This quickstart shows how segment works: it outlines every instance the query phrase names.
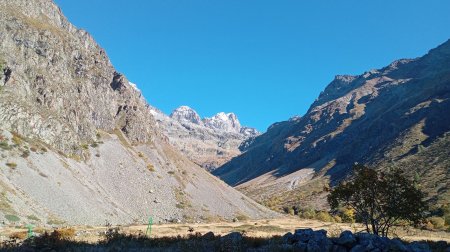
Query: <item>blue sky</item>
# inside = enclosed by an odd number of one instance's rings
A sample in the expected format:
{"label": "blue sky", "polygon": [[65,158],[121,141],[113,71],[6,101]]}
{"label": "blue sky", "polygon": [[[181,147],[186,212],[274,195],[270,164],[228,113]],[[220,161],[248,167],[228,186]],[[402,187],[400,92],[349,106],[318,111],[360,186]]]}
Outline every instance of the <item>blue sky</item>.
{"label": "blue sky", "polygon": [[201,116],[211,116],[220,111],[237,113],[242,124],[255,127],[263,132],[272,123],[305,113],[316,97],[337,74],[359,74],[370,69],[383,67],[395,59],[418,57],[450,38],[450,1],[444,0],[379,0],[375,1],[345,0],[302,1],[296,0],[122,0],[54,0],[73,24],[90,32],[96,40],[106,51],[115,67],[139,87],[149,103],[168,113],[180,105],[192,106]]}

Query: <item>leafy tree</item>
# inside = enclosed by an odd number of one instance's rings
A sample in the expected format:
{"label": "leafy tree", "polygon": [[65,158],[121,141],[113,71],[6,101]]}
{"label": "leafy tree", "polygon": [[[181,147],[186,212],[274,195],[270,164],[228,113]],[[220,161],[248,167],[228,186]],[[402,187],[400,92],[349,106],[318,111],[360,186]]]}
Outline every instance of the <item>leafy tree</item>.
{"label": "leafy tree", "polygon": [[341,182],[339,185],[332,189],[328,197],[328,201],[333,211],[342,207],[350,207],[355,211],[356,219],[364,223],[367,231],[376,235],[387,236],[391,227],[399,220],[407,221],[414,224],[418,224],[425,219],[425,214],[428,209],[428,205],[424,200],[424,193],[414,186],[414,182],[406,178],[401,170],[396,169],[386,172],[379,172],[362,165],[354,165],[354,178],[347,182]]}

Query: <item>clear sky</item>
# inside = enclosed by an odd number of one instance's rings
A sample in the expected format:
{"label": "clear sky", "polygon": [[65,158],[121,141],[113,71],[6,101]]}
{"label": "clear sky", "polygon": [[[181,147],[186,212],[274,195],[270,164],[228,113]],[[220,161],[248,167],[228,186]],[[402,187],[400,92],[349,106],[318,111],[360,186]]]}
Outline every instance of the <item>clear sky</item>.
{"label": "clear sky", "polygon": [[395,59],[418,57],[450,38],[450,0],[378,0],[374,1],[346,0],[301,1],[297,0],[110,0],[54,0],[73,24],[88,31],[106,51],[115,67],[124,74],[141,89],[148,102],[168,114],[175,108],[181,105],[192,106],[202,117],[211,116],[220,111],[236,113],[242,124],[255,127],[263,132],[272,123],[305,113],[316,97],[337,74],[359,74],[370,69],[383,67]]}

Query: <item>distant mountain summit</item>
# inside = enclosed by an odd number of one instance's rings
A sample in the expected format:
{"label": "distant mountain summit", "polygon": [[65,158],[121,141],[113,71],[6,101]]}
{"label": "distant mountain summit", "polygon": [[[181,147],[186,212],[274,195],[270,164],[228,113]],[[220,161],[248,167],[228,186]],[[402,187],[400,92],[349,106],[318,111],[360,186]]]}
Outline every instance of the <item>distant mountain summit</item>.
{"label": "distant mountain summit", "polygon": [[201,118],[195,110],[187,106],[181,106],[176,109],[168,116],[154,107],[150,110],[156,120],[157,124],[172,146],[178,149],[194,162],[210,171],[228,161],[232,158],[242,153],[244,149],[240,146],[245,142],[249,141],[260,134],[256,129],[242,126],[234,113],[227,113],[221,112],[209,118]]}
{"label": "distant mountain summit", "polygon": [[171,118],[180,122],[189,122],[194,124],[198,124],[198,125],[202,124],[202,121],[200,117],[196,111],[191,108],[187,106],[180,106],[180,107],[174,110],[170,115]]}
{"label": "distant mountain summit", "polygon": [[240,133],[241,127],[241,125],[237,117],[234,113],[228,113],[220,112],[210,118],[204,118],[203,121],[206,127],[213,129],[221,130],[225,131],[230,132]]}

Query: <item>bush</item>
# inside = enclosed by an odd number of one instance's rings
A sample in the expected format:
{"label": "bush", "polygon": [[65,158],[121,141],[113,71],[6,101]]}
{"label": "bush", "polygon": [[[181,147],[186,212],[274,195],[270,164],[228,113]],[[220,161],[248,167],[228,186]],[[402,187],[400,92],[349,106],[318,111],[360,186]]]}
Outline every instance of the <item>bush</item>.
{"label": "bush", "polygon": [[16,222],[21,220],[20,219],[18,216],[12,215],[5,215],[5,217],[8,221],[12,222]]}
{"label": "bush", "polygon": [[21,145],[23,141],[21,137],[19,135],[15,134],[13,134],[12,141],[15,145]]}
{"label": "bush", "polygon": [[10,167],[11,169],[15,169],[17,166],[17,164],[12,162],[8,162],[7,164],[6,162],[6,166]]}
{"label": "bush", "polygon": [[152,172],[156,171],[155,170],[154,166],[152,164],[148,164],[147,167],[148,170]]}
{"label": "bush", "polygon": [[8,237],[11,239],[21,240],[25,240],[28,236],[28,235],[27,231],[23,231],[19,232],[15,232],[13,233]]}
{"label": "bush", "polygon": [[341,217],[342,221],[342,222],[349,223],[354,223],[355,221],[355,211],[353,209],[349,208],[341,208],[340,210],[339,208],[338,215]]}
{"label": "bush", "polygon": [[10,150],[12,149],[11,145],[10,147],[6,141],[2,141],[1,143],[0,141],[0,148],[4,150]]}
{"label": "bush", "polygon": [[299,215],[299,217],[307,219],[314,219],[316,218],[316,214],[315,210],[311,209],[307,208],[309,209],[304,209],[300,210]]}
{"label": "bush", "polygon": [[334,218],[327,212],[323,211],[321,211],[316,214],[316,219],[324,222],[334,222]]}
{"label": "bush", "polygon": [[435,216],[429,218],[429,222],[432,224],[434,229],[440,229],[444,228],[445,224],[445,222],[444,218],[439,217]]}
{"label": "bush", "polygon": [[73,228],[60,228],[62,229],[57,229],[53,232],[56,232],[57,236],[61,238],[61,239],[70,240],[74,238],[75,236],[75,229]]}
{"label": "bush", "polygon": [[24,151],[23,152],[21,156],[22,158],[26,158],[30,156],[30,151],[26,150]]}

